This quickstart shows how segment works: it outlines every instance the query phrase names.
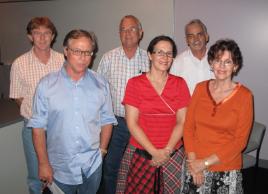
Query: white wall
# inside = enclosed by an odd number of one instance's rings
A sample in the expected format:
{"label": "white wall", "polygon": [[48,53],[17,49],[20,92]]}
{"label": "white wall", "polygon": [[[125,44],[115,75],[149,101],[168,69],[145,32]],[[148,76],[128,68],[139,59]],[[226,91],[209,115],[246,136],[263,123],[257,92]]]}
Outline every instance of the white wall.
{"label": "white wall", "polygon": [[93,68],[95,69],[103,53],[119,45],[118,28],[120,20],[124,15],[133,14],[139,18],[145,31],[143,40],[140,46],[146,49],[149,42],[153,37],[160,34],[173,35],[173,25],[174,21],[173,12],[173,0],[115,0],[56,0],[54,1],[34,2],[22,3],[0,4],[0,19],[1,23],[0,36],[0,43],[2,50],[2,60],[7,63],[11,63],[14,59],[22,53],[28,50],[30,46],[26,37],[26,26],[31,17],[36,16],[41,16],[45,15],[51,18],[58,30],[59,34],[57,41],[54,47],[57,51],[62,51],[62,44],[65,34],[74,28],[81,28],[95,32],[97,36],[99,44],[99,51]]}
{"label": "white wall", "polygon": [[[184,36],[184,27],[186,23],[195,18],[201,19],[207,26],[210,37],[209,46],[217,40],[221,38],[233,38],[238,44],[242,52],[244,60],[244,66],[235,79],[250,88],[254,95],[255,111],[255,120],[268,126],[268,105],[267,101],[268,91],[267,82],[268,84],[268,78],[267,74],[268,70],[268,1],[264,0],[257,0],[253,1],[249,0],[227,0],[223,1],[215,0],[201,0],[203,1],[191,0],[186,1],[182,0],[175,0],[174,12],[175,18],[175,36],[180,52],[186,47]],[[267,160],[268,158],[268,132],[267,132],[264,139],[260,157]]]}
{"label": "white wall", "polygon": [[1,155],[0,164],[0,185],[1,193],[6,194],[28,194],[26,183],[26,175],[27,177],[26,165],[22,146],[21,131],[23,125],[23,121],[19,121],[21,122],[16,123],[0,128],[0,151]]}

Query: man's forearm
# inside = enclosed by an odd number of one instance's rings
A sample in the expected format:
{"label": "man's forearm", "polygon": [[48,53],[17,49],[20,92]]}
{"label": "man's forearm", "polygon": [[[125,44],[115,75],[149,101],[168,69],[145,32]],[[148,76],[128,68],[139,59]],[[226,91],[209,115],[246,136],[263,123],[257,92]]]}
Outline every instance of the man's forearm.
{"label": "man's forearm", "polygon": [[35,150],[37,155],[39,165],[40,164],[49,164],[48,157],[46,146],[46,137],[44,129],[37,128],[33,128],[33,142]]}
{"label": "man's forearm", "polygon": [[100,148],[101,150],[102,148],[103,152],[107,151],[108,146],[112,133],[112,124],[107,124],[109,125],[105,125],[101,127],[100,142]]}

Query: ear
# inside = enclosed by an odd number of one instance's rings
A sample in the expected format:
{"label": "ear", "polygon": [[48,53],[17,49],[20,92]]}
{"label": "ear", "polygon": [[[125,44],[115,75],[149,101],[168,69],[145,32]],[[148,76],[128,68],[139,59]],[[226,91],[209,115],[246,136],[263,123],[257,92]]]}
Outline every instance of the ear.
{"label": "ear", "polygon": [[139,39],[142,39],[144,31],[142,29],[140,30],[139,31]]}
{"label": "ear", "polygon": [[67,50],[68,50],[66,46],[64,48],[64,56],[67,57]]}
{"label": "ear", "polygon": [[206,43],[210,42],[209,41],[209,34],[207,32],[205,36],[206,40]]}
{"label": "ear", "polygon": [[51,39],[53,43],[55,36],[55,34],[53,34]]}
{"label": "ear", "polygon": [[31,43],[33,42],[33,38],[31,34],[27,34],[27,36]]}
{"label": "ear", "polygon": [[210,71],[213,72],[214,71],[214,67],[213,64],[210,64]]}
{"label": "ear", "polygon": [[233,73],[237,73],[236,72],[238,68],[238,66],[236,64],[233,69]]}
{"label": "ear", "polygon": [[152,57],[150,53],[148,51],[147,54],[150,61],[152,60]]}

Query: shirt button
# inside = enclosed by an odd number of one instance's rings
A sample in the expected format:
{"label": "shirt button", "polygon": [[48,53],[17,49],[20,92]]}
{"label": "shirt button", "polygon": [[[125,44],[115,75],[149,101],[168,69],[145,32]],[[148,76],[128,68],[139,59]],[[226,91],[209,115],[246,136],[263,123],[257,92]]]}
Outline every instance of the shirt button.
{"label": "shirt button", "polygon": [[79,112],[75,111],[75,115],[79,114],[77,113]]}
{"label": "shirt button", "polygon": [[79,144],[79,141],[77,139],[76,143]]}

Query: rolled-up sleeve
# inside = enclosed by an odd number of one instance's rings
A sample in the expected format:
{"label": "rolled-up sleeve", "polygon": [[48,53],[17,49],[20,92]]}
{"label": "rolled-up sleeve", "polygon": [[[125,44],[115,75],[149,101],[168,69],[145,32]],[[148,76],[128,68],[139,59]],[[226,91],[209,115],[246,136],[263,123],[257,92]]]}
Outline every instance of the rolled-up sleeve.
{"label": "rolled-up sleeve", "polygon": [[44,92],[46,89],[46,82],[44,78],[43,80],[41,80],[37,87],[34,98],[33,105],[33,114],[27,125],[27,127],[38,128],[42,128],[46,130],[47,126],[48,118],[48,104],[47,99],[44,93]]}
{"label": "rolled-up sleeve", "polygon": [[112,124],[117,125],[117,121],[113,112],[112,103],[112,101],[109,86],[108,82],[106,82],[105,85],[105,101],[101,109],[101,126],[107,125],[108,124]]}

